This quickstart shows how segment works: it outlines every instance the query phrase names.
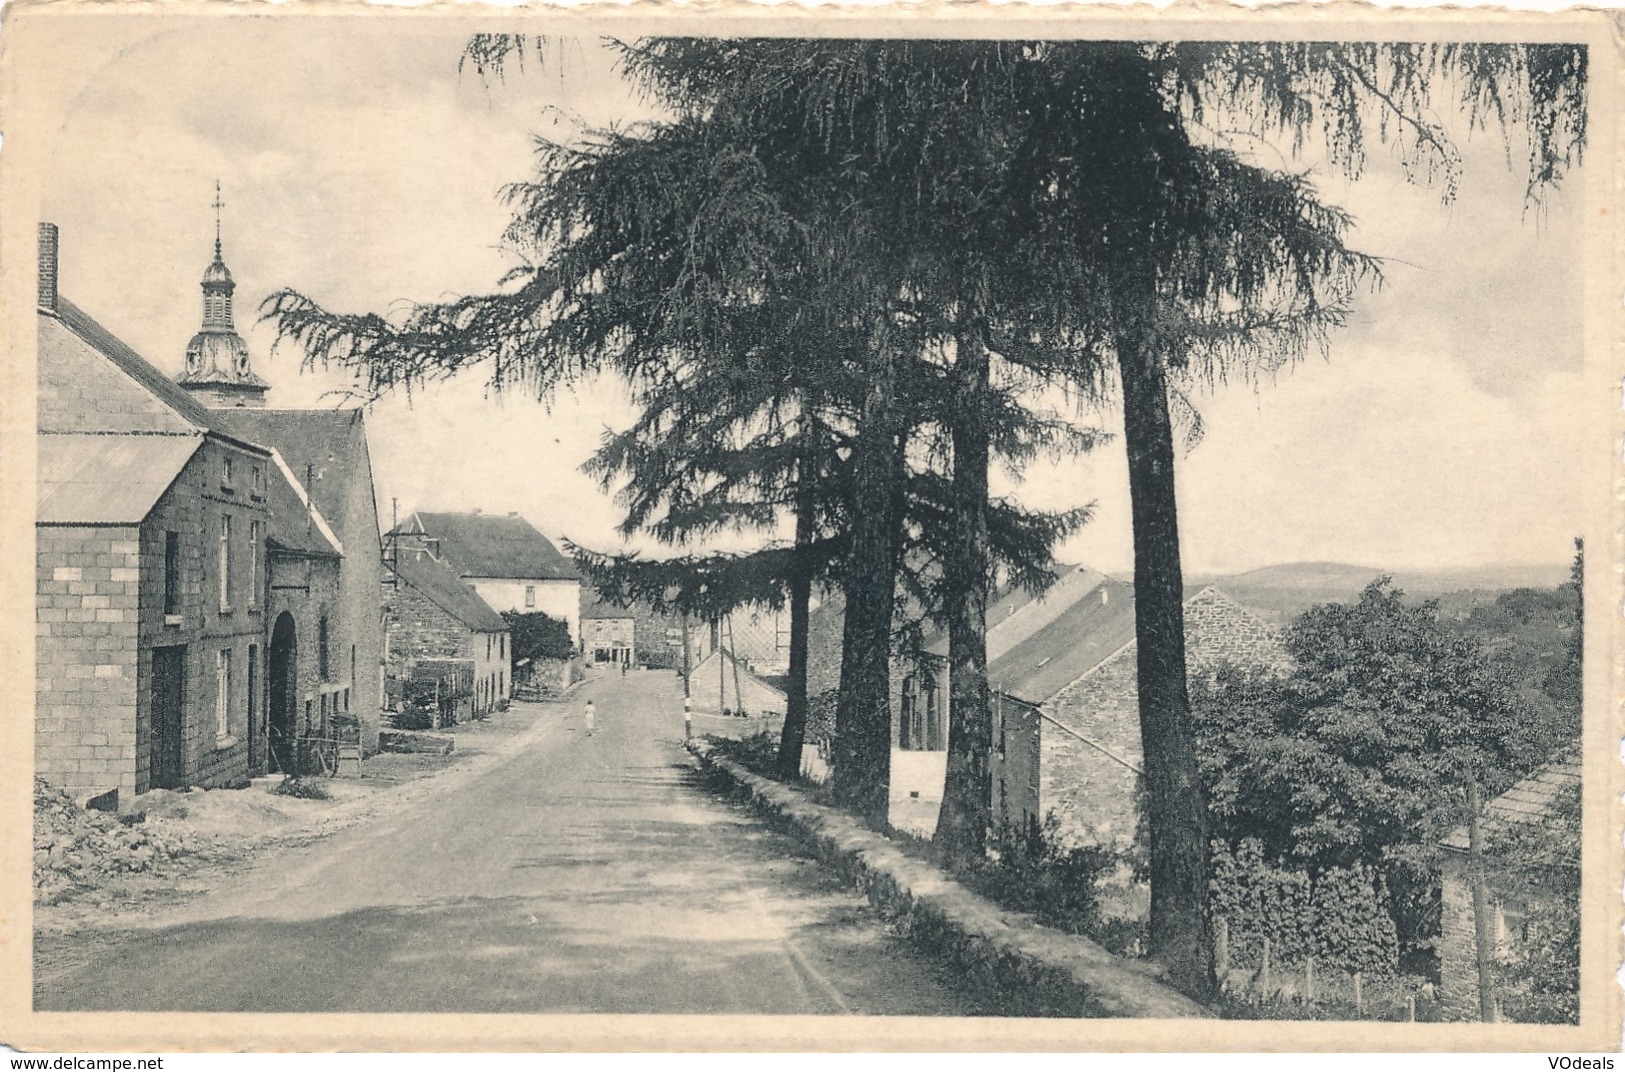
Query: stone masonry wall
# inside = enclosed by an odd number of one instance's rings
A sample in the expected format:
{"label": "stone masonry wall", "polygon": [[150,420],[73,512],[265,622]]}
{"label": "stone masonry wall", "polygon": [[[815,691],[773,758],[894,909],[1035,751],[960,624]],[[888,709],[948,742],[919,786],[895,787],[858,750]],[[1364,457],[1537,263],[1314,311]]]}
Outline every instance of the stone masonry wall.
{"label": "stone masonry wall", "polygon": [[[1041,727],[1040,810],[1055,812],[1068,839],[1124,846],[1136,838],[1140,812],[1139,768],[1143,759],[1139,727],[1135,644],[1131,642],[1082,677],[1064,688],[1043,706],[1048,719]],[[1187,660],[1192,674],[1210,674],[1226,663],[1272,668],[1283,667],[1288,660],[1273,629],[1218,590],[1208,587],[1185,602]]]}
{"label": "stone masonry wall", "polygon": [[36,531],[36,671],[35,770],[42,776],[83,799],[117,787],[122,795],[137,792],[137,631],[141,548],[136,527],[40,526]]}

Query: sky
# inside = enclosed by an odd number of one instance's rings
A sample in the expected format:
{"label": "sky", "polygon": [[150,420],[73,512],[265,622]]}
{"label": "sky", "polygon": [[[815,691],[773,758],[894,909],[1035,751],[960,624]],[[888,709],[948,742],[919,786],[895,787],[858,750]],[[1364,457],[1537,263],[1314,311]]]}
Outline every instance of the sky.
{"label": "sky", "polygon": [[[116,19],[78,20],[60,34],[63,92],[53,95],[41,216],[61,227],[61,290],[165,371],[175,374],[202,313],[198,281],[212,254],[214,181],[222,183],[224,254],[237,282],[237,319],[276,408],[334,405],[339,374],[301,371],[300,353],[279,349],[253,311],[265,294],[288,285],[341,312],[376,312],[491,288],[513,261],[501,248],[504,184],[533,178],[533,134],[568,132],[567,115],[594,126],[648,117],[595,40],[563,42],[548,59],[491,86],[457,66],[465,33],[433,19],[322,32],[286,19],[216,19],[159,23]],[[1466,176],[1457,202],[1443,207],[1438,191],[1410,185],[1380,146],[1358,182],[1264,144],[1244,146],[1261,159],[1308,172],[1326,198],[1355,215],[1354,246],[1385,258],[1385,289],[1362,300],[1328,350],[1258,389],[1238,385],[1194,396],[1206,433],[1178,462],[1182,543],[1188,572],[1222,573],[1293,561],[1335,561],[1400,570],[1566,562],[1582,525],[1581,457],[1584,407],[1602,399],[1582,370],[1584,185],[1576,175],[1537,212],[1526,212],[1522,177],[1507,165],[1498,138],[1468,135],[1461,123]],[[375,404],[366,415],[382,520],[420,508],[522,513],[547,534],[604,550],[618,548],[619,507],[579,468],[606,432],[632,419],[623,391],[611,382],[588,383],[546,402],[491,394],[476,376]],[[1086,417],[1120,437],[1084,458],[1035,465],[1009,492],[1036,506],[1095,505],[1094,519],[1058,556],[1115,572],[1132,566],[1126,470],[1116,413]]]}

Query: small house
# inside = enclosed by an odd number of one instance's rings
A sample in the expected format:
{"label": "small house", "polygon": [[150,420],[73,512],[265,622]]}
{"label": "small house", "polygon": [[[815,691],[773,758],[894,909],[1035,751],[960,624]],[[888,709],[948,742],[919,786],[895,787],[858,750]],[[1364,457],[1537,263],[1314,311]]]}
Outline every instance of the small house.
{"label": "small house", "polygon": [[566,624],[572,645],[581,649],[581,582],[575,563],[557,549],[553,542],[517,513],[494,515],[476,511],[468,513],[418,511],[391,531],[390,540],[404,547],[420,548],[450,567],[495,612],[544,613]]}
{"label": "small house", "polygon": [[453,569],[425,551],[396,547],[385,561],[383,575],[385,689],[388,706],[399,715],[404,709],[429,703],[435,708],[435,725],[448,725],[506,707],[512,692],[509,626]]}

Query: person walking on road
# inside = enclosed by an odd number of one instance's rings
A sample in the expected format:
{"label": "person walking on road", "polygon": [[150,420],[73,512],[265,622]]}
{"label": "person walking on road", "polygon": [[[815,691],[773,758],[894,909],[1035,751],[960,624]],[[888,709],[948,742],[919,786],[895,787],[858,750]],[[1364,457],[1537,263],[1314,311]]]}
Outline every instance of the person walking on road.
{"label": "person walking on road", "polygon": [[592,700],[588,699],[585,706],[584,717],[584,723],[587,736],[593,736],[595,732],[596,713],[594,704]]}

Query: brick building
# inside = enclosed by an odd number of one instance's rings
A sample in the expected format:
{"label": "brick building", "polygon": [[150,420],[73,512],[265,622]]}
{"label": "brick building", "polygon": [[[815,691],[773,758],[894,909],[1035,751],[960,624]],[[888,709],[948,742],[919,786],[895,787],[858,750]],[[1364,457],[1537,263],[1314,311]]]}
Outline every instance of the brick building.
{"label": "brick building", "polygon": [[166,376],[58,292],[57,228],[41,224],[38,295],[38,491],[36,525],[36,771],[82,798],[116,790],[120,799],[158,787],[230,785],[247,777],[261,700],[259,668],[265,642],[265,537],[270,515],[264,493],[272,463],[270,450],[241,438]]}
{"label": "brick building", "polygon": [[437,695],[456,697],[443,711],[452,722],[478,717],[507,704],[511,693],[509,634],[506,622],[448,565],[421,549],[395,546],[384,564],[382,588],[385,629],[385,693],[390,708],[399,709],[413,689],[428,683],[438,683]]}
{"label": "brick building", "polygon": [[452,568],[494,612],[544,613],[566,624],[572,645],[581,649],[581,582],[574,562],[560,552],[547,537],[515,512],[504,515],[417,511],[388,533],[388,539],[404,548],[422,549]]}

